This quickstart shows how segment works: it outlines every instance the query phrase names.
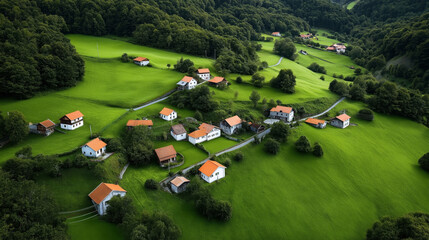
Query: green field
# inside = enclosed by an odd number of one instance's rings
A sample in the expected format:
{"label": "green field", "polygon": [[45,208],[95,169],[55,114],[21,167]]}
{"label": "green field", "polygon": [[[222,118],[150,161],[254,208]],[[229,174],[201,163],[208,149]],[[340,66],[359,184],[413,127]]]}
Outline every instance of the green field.
{"label": "green field", "polygon": [[356,0],[351,2],[347,5],[347,9],[350,10],[361,0]]}
{"label": "green field", "polygon": [[114,240],[118,240],[125,239],[122,231],[115,225],[99,219],[97,217],[89,220],[77,223],[68,224],[68,234],[72,237],[70,238],[74,240],[85,239],[97,239]]}

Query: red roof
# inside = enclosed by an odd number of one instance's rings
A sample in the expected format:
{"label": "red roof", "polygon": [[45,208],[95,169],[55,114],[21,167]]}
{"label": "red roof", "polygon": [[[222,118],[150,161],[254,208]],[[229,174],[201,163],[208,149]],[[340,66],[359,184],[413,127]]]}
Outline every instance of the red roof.
{"label": "red roof", "polygon": [[271,109],[270,112],[280,112],[291,113],[292,109],[291,107],[280,106],[276,106],[276,107]]}
{"label": "red roof", "polygon": [[92,140],[86,144],[89,147],[95,151],[97,151],[101,149],[107,145],[107,144],[98,138],[96,138]]}
{"label": "red roof", "polygon": [[225,80],[223,77],[214,77],[213,79],[209,80],[209,82],[214,83],[219,83]]}
{"label": "red roof", "polygon": [[164,107],[160,113],[161,114],[167,116],[169,116],[172,112],[173,114],[174,110]]}
{"label": "red roof", "polygon": [[280,32],[272,32],[272,35],[276,35],[281,33]]}
{"label": "red roof", "polygon": [[189,137],[197,139],[195,138],[197,138],[207,135],[207,133],[203,130],[199,130],[201,129],[197,130],[193,132],[188,134]]}
{"label": "red roof", "polygon": [[193,78],[193,77],[188,76],[184,76],[181,81],[189,83]]}
{"label": "red roof", "polygon": [[210,70],[207,68],[203,68],[205,69],[198,69],[197,71],[199,74],[210,73]]}
{"label": "red roof", "polygon": [[313,118],[309,118],[304,122],[311,124],[317,125],[319,124],[323,124],[326,122],[323,120],[321,120]]}
{"label": "red roof", "polygon": [[65,115],[69,120],[74,120],[76,119],[84,116],[80,111],[76,111]]}
{"label": "red roof", "polygon": [[225,120],[231,127],[241,123],[242,121],[236,114],[235,116],[225,119]]}
{"label": "red roof", "polygon": [[127,123],[128,128],[129,127],[140,126],[153,126],[153,124],[152,120],[129,120]]}
{"label": "red roof", "polygon": [[171,183],[177,187],[179,187],[184,183],[190,182],[191,181],[182,176],[177,176],[177,177],[170,181],[170,183]]}
{"label": "red roof", "polygon": [[88,196],[97,204],[99,204],[113,191],[127,192],[124,189],[118,185],[114,184],[102,183],[96,187]]}
{"label": "red roof", "polygon": [[140,62],[143,61],[149,61],[149,59],[147,58],[142,57],[138,57],[132,60]]}
{"label": "red roof", "polygon": [[156,153],[160,162],[171,158],[176,157],[177,153],[172,144],[168,146],[156,149],[155,150]]}
{"label": "red roof", "polygon": [[199,127],[199,129],[204,131],[208,134],[209,133],[215,128],[216,128],[216,126],[205,123],[202,123]]}
{"label": "red roof", "polygon": [[335,48],[335,47],[330,46],[325,49],[331,51],[337,50]]}
{"label": "red roof", "polygon": [[222,168],[226,168],[226,167],[219,163],[215,161],[209,160],[205,162],[199,169],[200,172],[209,177],[220,167]]}
{"label": "red roof", "polygon": [[351,117],[346,114],[342,114],[338,116],[335,117],[338,119],[343,122],[351,118]]}
{"label": "red roof", "polygon": [[46,128],[48,128],[56,125],[55,124],[54,122],[53,122],[49,119],[48,119],[44,121],[39,123],[40,124]]}

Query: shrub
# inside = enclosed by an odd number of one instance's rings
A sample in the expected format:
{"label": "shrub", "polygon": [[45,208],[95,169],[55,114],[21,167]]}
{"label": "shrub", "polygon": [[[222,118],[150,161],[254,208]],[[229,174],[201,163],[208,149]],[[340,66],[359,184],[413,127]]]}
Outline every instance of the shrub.
{"label": "shrub", "polygon": [[106,148],[107,152],[122,152],[123,150],[123,148],[120,140],[116,138],[112,138],[108,143],[107,147]]}
{"label": "shrub", "polygon": [[238,76],[236,79],[236,83],[240,84],[244,81],[243,80],[241,76]]}
{"label": "shrub", "polygon": [[124,218],[127,214],[133,214],[135,210],[132,204],[132,200],[127,196],[122,197],[118,195],[116,195],[109,200],[109,205],[107,206],[106,213],[106,217],[105,215],[106,220],[113,223],[118,224],[123,222]]}
{"label": "shrub", "polygon": [[313,152],[312,152],[314,156],[321,157],[322,157],[324,153],[322,148],[320,144],[316,142],[313,148]]}
{"label": "shrub", "polygon": [[301,136],[295,143],[295,148],[300,152],[302,152],[307,153],[311,151],[311,146],[309,141],[306,136]]}
{"label": "shrub", "polygon": [[374,118],[373,112],[369,109],[363,109],[359,110],[359,111],[357,115],[357,117],[363,120],[372,121]]}
{"label": "shrub", "polygon": [[227,159],[223,162],[223,164],[225,167],[229,167],[231,165],[231,161],[229,158]]}
{"label": "shrub", "polygon": [[188,174],[192,176],[194,176],[198,174],[199,172],[199,166],[195,166],[189,170]]}
{"label": "shrub", "polygon": [[35,161],[28,159],[17,158],[13,158],[8,160],[7,160],[3,166],[3,170],[9,173],[10,173],[11,177],[15,179],[23,178],[28,179],[34,179],[36,175],[35,171],[37,163]]}
{"label": "shrub", "polygon": [[77,154],[79,155],[76,155],[74,159],[73,166],[77,168],[81,168],[87,166],[88,159],[82,154]]}
{"label": "shrub", "polygon": [[325,74],[326,74],[326,69],[322,66],[321,66],[315,62],[313,62],[309,67],[308,65],[308,69],[309,69],[314,72]]}
{"label": "shrub", "polygon": [[325,77],[323,75],[319,78],[324,81],[325,79]]}
{"label": "shrub", "polygon": [[244,157],[242,153],[239,152],[235,154],[234,159],[234,160],[238,162],[242,161]]}
{"label": "shrub", "polygon": [[32,154],[32,147],[28,145],[24,147],[15,153],[15,156],[19,158],[31,158]]}
{"label": "shrub", "polygon": [[273,154],[277,154],[279,151],[280,147],[280,143],[274,139],[270,138],[269,138],[265,140],[264,149],[267,152]]}
{"label": "shrub", "polygon": [[418,160],[418,162],[421,168],[427,171],[429,171],[429,152],[425,154]]}
{"label": "shrub", "polygon": [[194,118],[200,121],[203,121],[203,117],[200,111],[195,111],[194,116]]}
{"label": "shrub", "polygon": [[290,126],[286,124],[281,121],[280,121],[273,124],[272,123],[271,131],[269,135],[269,136],[277,141],[282,142],[287,142],[287,139],[290,134]]}
{"label": "shrub", "polygon": [[251,81],[252,83],[255,87],[262,88],[265,80],[265,77],[262,75],[258,73],[256,73],[252,76]]}
{"label": "shrub", "polygon": [[184,61],[183,56],[181,59],[176,62],[178,63],[174,65],[174,69],[179,72],[183,73],[187,73],[191,70],[192,71],[193,69],[191,68],[195,65],[194,64],[190,59],[185,59]]}
{"label": "shrub", "polygon": [[147,179],[144,184],[144,187],[147,189],[155,190],[159,189],[159,183],[153,179]]}
{"label": "shrub", "polygon": [[125,63],[129,62],[129,59],[127,53],[123,53],[123,55],[121,56],[121,60],[124,64]]}

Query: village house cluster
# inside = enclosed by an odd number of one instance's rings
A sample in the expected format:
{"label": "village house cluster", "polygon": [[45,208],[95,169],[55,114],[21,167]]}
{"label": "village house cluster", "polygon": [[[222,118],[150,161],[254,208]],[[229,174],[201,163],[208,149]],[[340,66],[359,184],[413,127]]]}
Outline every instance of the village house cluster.
{"label": "village house cluster", "polygon": [[[74,111],[74,112],[66,114],[62,117],[58,120],[60,120],[60,124],[59,125],[61,129],[70,130],[74,130],[83,126],[84,125],[83,118],[84,115],[79,111]],[[51,135],[55,130],[56,125],[52,120],[48,119],[39,123],[35,124],[30,123],[29,128],[30,132],[47,136]]]}

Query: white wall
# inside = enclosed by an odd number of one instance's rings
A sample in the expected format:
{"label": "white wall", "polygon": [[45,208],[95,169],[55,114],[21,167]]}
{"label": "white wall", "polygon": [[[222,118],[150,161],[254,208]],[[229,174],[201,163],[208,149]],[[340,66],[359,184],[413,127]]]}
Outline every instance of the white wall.
{"label": "white wall", "polygon": [[160,117],[163,119],[168,121],[173,120],[177,118],[177,114],[174,110],[170,115],[166,116],[167,115],[160,114]]}
{"label": "white wall", "polygon": [[178,141],[185,140],[187,135],[186,133],[181,134],[177,135],[174,134],[173,131],[170,131],[170,133],[175,140]]}
{"label": "white wall", "polygon": [[203,142],[207,140],[207,138],[208,137],[204,136],[198,138],[194,138],[189,136],[189,142],[195,145],[195,144]]}
{"label": "white wall", "polygon": [[207,176],[202,173],[200,175],[202,179],[209,183],[211,183],[225,177],[225,169],[221,167],[218,167],[211,176]]}
{"label": "white wall", "polygon": [[187,86],[187,90],[188,88],[189,90],[195,88],[197,86],[198,82],[194,79],[193,79],[187,84],[186,88]]}
{"label": "white wall", "polygon": [[[83,126],[84,124],[83,120],[79,122],[77,120],[73,120],[72,123],[73,124],[68,124],[60,123],[60,127],[63,129],[68,130],[73,130]],[[82,119],[81,117],[80,119]]]}
{"label": "white wall", "polygon": [[207,136],[207,141],[209,141],[213,139],[217,138],[221,136],[221,130],[217,128],[214,128]]}
{"label": "white wall", "polygon": [[270,114],[270,118],[283,118],[290,122],[291,121],[293,120],[294,115],[294,111],[292,111],[289,113],[281,112],[277,112],[271,111]]}
{"label": "white wall", "polygon": [[198,73],[197,75],[202,79],[207,81],[210,80],[210,73],[200,74]]}
{"label": "white wall", "polygon": [[82,148],[82,154],[88,157],[98,157],[102,155],[104,152],[105,154],[106,147],[104,147],[96,152],[92,149],[86,145],[85,144]]}
{"label": "white wall", "polygon": [[134,61],[134,63],[140,66],[147,66],[149,63],[149,61],[142,61],[140,62]]}
{"label": "white wall", "polygon": [[226,134],[231,135],[238,129],[242,127],[242,124],[241,123],[233,126],[231,127],[225,123],[226,124],[221,124],[221,128]]}

